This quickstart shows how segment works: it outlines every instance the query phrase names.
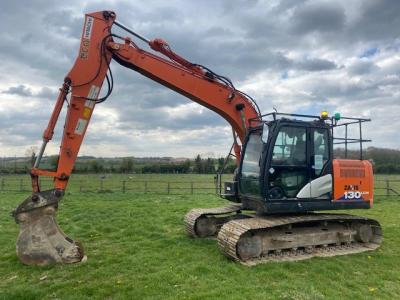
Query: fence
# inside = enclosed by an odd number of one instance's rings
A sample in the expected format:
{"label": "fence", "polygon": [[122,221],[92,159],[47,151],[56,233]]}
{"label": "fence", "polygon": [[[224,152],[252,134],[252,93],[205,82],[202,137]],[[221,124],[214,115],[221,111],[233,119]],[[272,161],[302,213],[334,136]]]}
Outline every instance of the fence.
{"label": "fence", "polygon": [[[150,194],[150,193],[169,194],[214,194],[219,193],[213,180],[205,181],[197,181],[151,180],[116,180],[104,178],[99,179],[85,180],[71,180],[67,190],[70,192],[100,192],[98,193],[116,192],[129,193],[127,192]],[[29,179],[23,178],[10,178],[4,177],[0,179],[0,191],[28,192],[31,191],[31,183]],[[40,179],[41,190],[52,189],[52,181],[47,179]]]}
{"label": "fence", "polygon": [[374,188],[375,192],[375,196],[387,197],[396,196],[400,196],[400,180],[386,179],[383,180],[381,179],[377,180],[375,180],[375,186]]}
{"label": "fence", "polygon": [[[71,179],[68,189],[71,192],[95,192],[105,193],[107,192],[138,193],[181,194],[219,194],[219,187],[211,176],[200,181],[196,180],[170,180],[132,179],[121,179],[97,178],[85,179],[84,175],[81,178]],[[30,192],[31,189],[29,177],[25,176],[17,177],[6,177],[0,177],[0,192],[4,191],[25,192]],[[375,197],[400,197],[400,180],[396,179],[377,179],[375,182]],[[43,190],[52,188],[52,183],[51,179],[41,179],[40,184]]]}

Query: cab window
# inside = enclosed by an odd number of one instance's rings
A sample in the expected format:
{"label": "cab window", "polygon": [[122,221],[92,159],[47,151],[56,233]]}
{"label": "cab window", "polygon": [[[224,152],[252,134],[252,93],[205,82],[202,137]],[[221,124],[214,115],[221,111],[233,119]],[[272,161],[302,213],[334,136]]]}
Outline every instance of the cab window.
{"label": "cab window", "polygon": [[314,129],[313,134],[313,138],[314,148],[313,146],[314,154],[314,165],[315,175],[318,176],[320,175],[324,166],[329,159],[329,153],[328,134],[328,130],[326,129]]}
{"label": "cab window", "polygon": [[254,196],[260,196],[260,161],[263,144],[262,140],[261,131],[259,132],[255,132],[250,135],[246,146],[242,163],[241,173],[240,188],[242,193]]}
{"label": "cab window", "polygon": [[245,151],[242,166],[242,175],[248,177],[259,178],[260,172],[260,167],[259,163],[261,154],[262,147],[261,134],[252,134],[249,138]]}
{"label": "cab window", "polygon": [[283,126],[277,136],[273,150],[272,165],[279,165],[302,166],[306,165],[307,161],[306,156],[306,129],[302,127],[293,127]]}

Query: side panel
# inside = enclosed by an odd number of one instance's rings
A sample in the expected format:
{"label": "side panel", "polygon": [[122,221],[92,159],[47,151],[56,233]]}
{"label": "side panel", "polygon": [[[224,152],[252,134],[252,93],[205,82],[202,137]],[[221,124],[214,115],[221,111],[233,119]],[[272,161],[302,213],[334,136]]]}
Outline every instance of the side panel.
{"label": "side panel", "polygon": [[334,186],[334,197],[333,201],[362,201],[369,202],[371,207],[373,203],[373,172],[371,163],[365,160],[361,161],[360,160],[334,159],[333,162]]}

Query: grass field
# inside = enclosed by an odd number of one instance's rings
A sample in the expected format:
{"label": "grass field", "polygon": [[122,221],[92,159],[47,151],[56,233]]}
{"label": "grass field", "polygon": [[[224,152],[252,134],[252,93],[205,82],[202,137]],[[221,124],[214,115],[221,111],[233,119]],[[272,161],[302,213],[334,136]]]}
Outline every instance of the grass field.
{"label": "grass field", "polygon": [[83,243],[88,257],[87,262],[74,265],[43,267],[24,266],[17,260],[14,243],[19,229],[8,213],[28,194],[16,192],[0,192],[0,299],[204,299],[395,299],[400,297],[400,247],[399,224],[400,198],[377,199],[373,210],[353,211],[349,213],[368,216],[379,220],[383,227],[385,239],[381,248],[374,252],[331,258],[314,258],[306,261],[285,263],[268,263],[250,268],[228,260],[220,253],[214,240],[194,240],[186,236],[182,224],[183,215],[191,208],[219,206],[227,203],[213,195],[165,195],[124,193],[82,193],[72,192],[63,199],[58,216],[58,222],[66,233]]}
{"label": "grass field", "polygon": [[[167,193],[168,189],[172,193],[191,193],[191,188],[193,188],[193,193],[206,192],[211,193],[215,192],[214,174],[104,174],[73,174],[69,182],[68,191],[73,192],[83,191],[84,192],[90,191],[119,192],[123,190],[123,181],[127,191],[142,192],[149,191],[147,192]],[[31,191],[31,184],[29,175],[10,175],[0,176],[0,191]],[[52,178],[46,177],[41,177],[41,185],[43,190],[52,188]],[[223,175],[229,180],[233,179],[231,174]]]}

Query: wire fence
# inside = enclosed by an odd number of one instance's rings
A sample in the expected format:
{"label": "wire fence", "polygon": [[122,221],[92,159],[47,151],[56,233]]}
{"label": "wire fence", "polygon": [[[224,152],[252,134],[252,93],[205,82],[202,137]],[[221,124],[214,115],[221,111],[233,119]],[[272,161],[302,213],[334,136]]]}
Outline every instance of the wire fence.
{"label": "wire fence", "polygon": [[400,180],[388,179],[378,179],[380,180],[375,180],[375,185],[374,189],[375,193],[375,196],[388,197],[399,196],[400,198]]}
{"label": "wire fence", "polygon": [[[214,194],[218,193],[217,186],[213,180],[207,181],[195,181],[153,180],[123,180],[99,179],[97,180],[78,180],[72,181],[68,187],[68,192],[78,192],[82,193],[89,192],[107,193],[118,192],[127,193],[129,192],[136,193],[180,194]],[[29,179],[21,178],[8,178],[4,177],[0,179],[0,191],[26,192],[31,191],[31,188]],[[52,180],[41,179],[40,182],[41,190],[52,189]]]}
{"label": "wire fence", "polygon": [[[210,175],[209,179],[200,181],[192,180],[163,180],[139,179],[129,180],[131,179],[122,180],[106,178],[86,179],[82,178],[71,180],[67,190],[70,192],[76,192],[83,193],[87,192],[108,193],[116,192],[129,193],[141,193],[145,194],[149,193],[168,194],[219,194],[219,187]],[[17,177],[0,177],[0,192],[31,192],[31,181],[26,176],[18,178]],[[400,197],[400,180],[396,179],[377,179],[375,182],[374,193],[375,197]],[[53,188],[51,179],[40,179],[40,186],[44,190]]]}

